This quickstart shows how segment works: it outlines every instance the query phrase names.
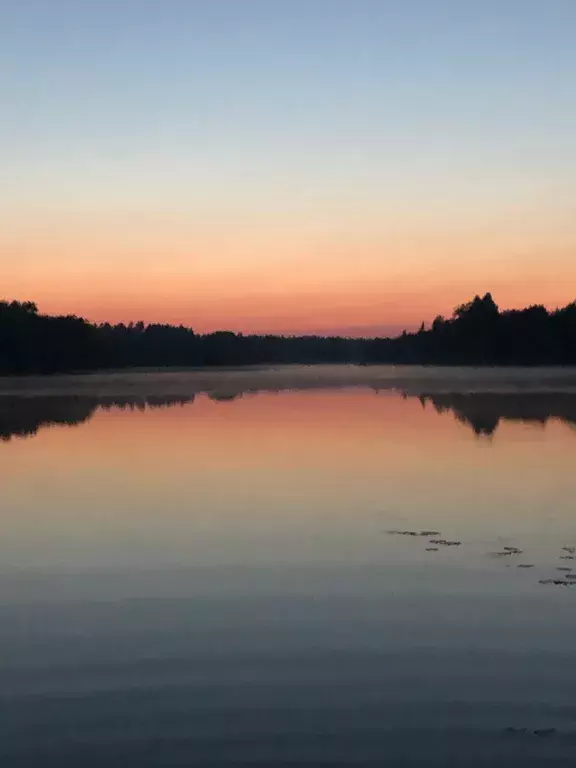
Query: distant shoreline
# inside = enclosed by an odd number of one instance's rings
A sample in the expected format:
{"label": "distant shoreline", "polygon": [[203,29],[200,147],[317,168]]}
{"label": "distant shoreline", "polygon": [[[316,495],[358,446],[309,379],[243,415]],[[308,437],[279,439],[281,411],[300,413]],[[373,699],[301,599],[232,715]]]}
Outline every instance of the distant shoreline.
{"label": "distant shoreline", "polygon": [[388,365],[473,366],[576,366],[576,302],[550,312],[544,306],[535,305],[522,310],[500,310],[491,295],[487,293],[455,308],[450,319],[438,316],[427,326],[424,321],[416,333],[405,332],[394,338],[360,338],[316,336],[245,335],[228,331],[197,335],[190,327],[139,322],[126,324],[94,324],[81,317],[42,315],[34,302],[0,301],[0,375],[52,374],[69,372],[114,370],[153,371],[168,369],[193,370],[232,368],[241,370],[248,366],[354,364],[363,366]]}
{"label": "distant shoreline", "polygon": [[16,376],[0,376],[0,397],[67,396],[186,396],[201,394],[224,398],[259,392],[347,388],[368,388],[377,391],[392,391],[414,395],[450,393],[557,393],[576,394],[576,368],[550,367],[526,367],[373,365],[365,366],[352,364],[316,365],[283,364],[270,366],[247,366],[211,368],[186,368],[182,367],[110,370],[84,373]]}

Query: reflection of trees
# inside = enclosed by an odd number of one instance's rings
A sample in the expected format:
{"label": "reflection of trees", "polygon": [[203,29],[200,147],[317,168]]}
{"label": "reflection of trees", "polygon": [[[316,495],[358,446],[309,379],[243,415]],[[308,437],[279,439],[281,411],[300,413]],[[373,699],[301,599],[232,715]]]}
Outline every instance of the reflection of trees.
{"label": "reflection of trees", "polygon": [[210,398],[210,399],[216,402],[230,402],[234,401],[243,397],[244,392],[211,392],[207,394]]}
{"label": "reflection of trees", "polygon": [[124,410],[133,410],[144,411],[148,409],[152,409],[169,408],[178,405],[182,406],[193,402],[195,398],[194,393],[186,396],[158,396],[154,395],[138,396],[99,396],[95,405],[95,410],[99,408],[105,410],[117,409]]}
{"label": "reflection of trees", "polygon": [[56,425],[76,425],[85,422],[92,416],[94,409],[92,398],[52,397],[37,397],[25,398],[13,396],[0,397],[0,439],[6,441],[15,436],[23,437],[35,435],[40,427]]}
{"label": "reflection of trees", "polygon": [[[495,433],[501,420],[517,421],[544,425],[551,419],[559,419],[576,429],[576,393],[525,392],[513,393],[421,393],[416,390],[406,390],[401,393],[403,398],[418,397],[425,407],[429,402],[438,413],[451,412],[458,421],[471,427],[476,435],[491,435]],[[140,411],[186,405],[194,402],[195,394],[183,395],[77,395],[26,396],[0,395],[0,441],[6,441],[15,436],[25,437],[35,435],[39,429],[56,425],[77,425],[88,421],[98,409],[107,410],[115,409]],[[205,392],[215,402],[231,401],[242,397],[244,393],[255,393],[260,390],[248,387],[236,391],[214,390]],[[318,384],[311,386],[286,386],[286,390],[295,391],[318,388]],[[280,393],[283,387],[269,387],[260,391]]]}
{"label": "reflection of trees", "polygon": [[72,426],[84,423],[90,419],[98,409],[144,410],[170,407],[194,402],[194,395],[177,397],[173,396],[80,396],[42,396],[30,397],[4,396],[0,397],[0,440],[7,441],[15,436],[21,437],[33,436],[43,427],[62,425]]}
{"label": "reflection of trees", "polygon": [[470,426],[477,435],[492,435],[496,430],[501,420],[516,421],[544,425],[551,419],[556,419],[576,427],[576,394],[564,393],[542,393],[485,393],[421,394],[420,399],[425,406],[429,401],[438,413],[452,412],[457,420]]}

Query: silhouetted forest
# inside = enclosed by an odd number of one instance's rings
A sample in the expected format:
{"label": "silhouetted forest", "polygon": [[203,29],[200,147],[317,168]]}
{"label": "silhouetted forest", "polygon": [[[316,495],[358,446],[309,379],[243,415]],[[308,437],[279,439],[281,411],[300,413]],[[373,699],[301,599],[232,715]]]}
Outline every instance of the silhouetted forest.
{"label": "silhouetted forest", "polygon": [[522,310],[500,311],[489,293],[456,308],[451,318],[437,317],[428,329],[423,322],[419,331],[392,338],[357,339],[340,337],[257,335],[246,335],[223,331],[201,335],[184,326],[138,323],[122,324],[95,324],[76,316],[52,316],[41,314],[34,302],[0,301],[0,374],[46,373],[116,368],[182,366],[228,366],[289,363],[311,364],[315,363],[485,365],[576,365],[576,301],[563,308],[550,312],[543,306],[532,306]]}
{"label": "silhouetted forest", "polygon": [[369,346],[368,357],[370,361],[418,364],[480,365],[576,365],[576,301],[551,312],[541,305],[534,305],[524,309],[500,311],[491,294],[487,293],[457,307],[449,319],[438,316],[427,330],[424,322],[417,333],[404,333],[395,339],[376,339]]}

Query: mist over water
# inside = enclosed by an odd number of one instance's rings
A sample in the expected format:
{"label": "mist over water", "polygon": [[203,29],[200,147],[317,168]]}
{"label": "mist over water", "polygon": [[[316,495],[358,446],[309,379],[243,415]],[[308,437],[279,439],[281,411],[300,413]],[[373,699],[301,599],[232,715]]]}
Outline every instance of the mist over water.
{"label": "mist over water", "polygon": [[576,376],[566,371],[495,371],[323,367],[213,373],[117,374],[0,382],[0,474],[3,528],[0,543],[0,756],[10,768],[45,766],[402,765],[573,765],[576,755],[575,549]]}

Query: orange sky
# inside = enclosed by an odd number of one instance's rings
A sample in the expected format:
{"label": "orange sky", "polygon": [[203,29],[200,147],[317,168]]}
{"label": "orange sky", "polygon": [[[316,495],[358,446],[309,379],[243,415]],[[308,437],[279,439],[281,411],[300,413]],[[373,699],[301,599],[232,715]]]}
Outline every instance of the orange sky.
{"label": "orange sky", "polygon": [[7,298],[34,299],[46,313],[76,313],[96,321],[155,321],[187,324],[202,332],[222,328],[248,332],[334,332],[354,335],[397,331],[451,312],[454,305],[489,290],[503,309],[541,302],[553,308],[576,298],[576,226],[568,215],[568,206],[538,219],[530,205],[494,220],[474,214],[450,228],[416,210],[395,228],[389,216],[376,226],[372,220],[333,227],[335,231],[316,231],[297,216],[283,223],[283,227],[244,225],[233,231],[233,222],[220,233],[213,225],[192,226],[184,213],[172,216],[172,222],[153,216],[116,221],[111,211],[97,217],[93,212],[64,216],[61,211],[36,216],[36,226],[26,227],[15,218],[0,235],[0,247],[4,255],[3,292]]}
{"label": "orange sky", "polygon": [[95,4],[52,4],[49,14],[11,2],[0,27],[0,68],[6,104],[0,147],[0,260],[3,297],[37,301],[43,312],[79,314],[93,320],[183,322],[201,332],[223,328],[247,332],[394,333],[451,312],[455,305],[490,290],[503,308],[539,303],[554,307],[576,299],[576,143],[574,3],[516,3],[362,3],[304,2],[284,3],[238,2],[180,3],[168,13],[161,3],[103,0]]}

